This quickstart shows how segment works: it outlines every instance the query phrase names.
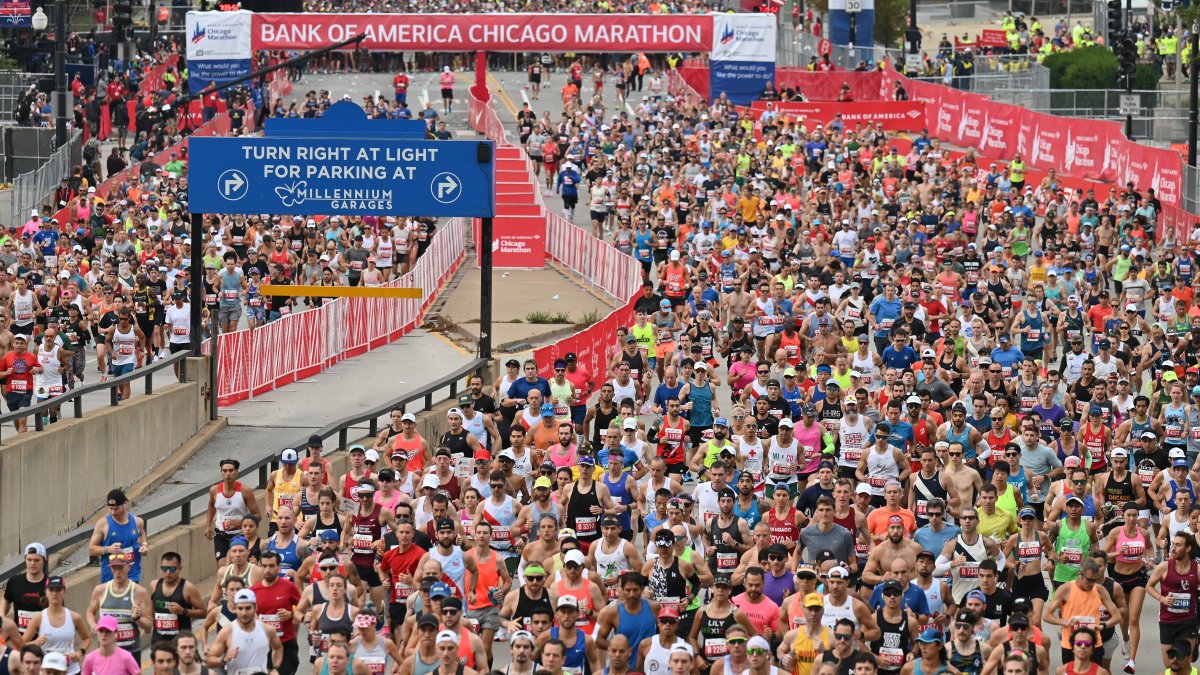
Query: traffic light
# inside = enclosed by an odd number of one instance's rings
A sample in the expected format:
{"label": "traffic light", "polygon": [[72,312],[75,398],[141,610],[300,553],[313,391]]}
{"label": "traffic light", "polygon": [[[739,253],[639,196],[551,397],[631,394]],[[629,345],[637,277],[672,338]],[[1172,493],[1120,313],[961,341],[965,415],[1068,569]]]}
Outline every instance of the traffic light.
{"label": "traffic light", "polygon": [[1138,58],[1138,52],[1136,44],[1132,38],[1126,37],[1120,41],[1120,50],[1118,56],[1121,74],[1129,75],[1134,72]]}
{"label": "traffic light", "polygon": [[116,41],[123,42],[130,40],[132,38],[133,18],[133,6],[131,0],[114,0],[112,7],[113,14],[111,23],[113,36]]}
{"label": "traffic light", "polygon": [[1115,43],[1114,36],[1124,31],[1123,9],[1122,0],[1108,0],[1107,4],[1108,32],[1110,43]]}

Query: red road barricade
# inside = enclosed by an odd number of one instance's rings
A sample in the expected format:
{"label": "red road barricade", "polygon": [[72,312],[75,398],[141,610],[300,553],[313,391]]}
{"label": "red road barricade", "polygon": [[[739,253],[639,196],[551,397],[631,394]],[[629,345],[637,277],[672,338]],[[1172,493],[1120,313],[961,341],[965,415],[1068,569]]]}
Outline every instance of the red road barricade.
{"label": "red road barricade", "polygon": [[340,298],[325,302],[320,308],[292,314],[254,330],[246,329],[220,335],[218,347],[218,404],[225,406],[314,375],[341,361],[394,342],[420,324],[426,311],[440,290],[443,282],[451,278],[463,261],[465,245],[464,220],[454,219],[438,231],[424,255],[420,257],[413,271],[389,283],[389,287],[417,287],[423,290],[422,299]]}
{"label": "red road barricade", "polygon": [[[541,374],[546,377],[552,376],[553,361],[569,352],[575,352],[580,362],[600,376],[604,373],[611,348],[616,345],[615,332],[618,327],[632,323],[632,303],[640,289],[641,278],[640,266],[633,258],[555,213],[542,202],[545,225],[546,254],[594,286],[622,302],[623,306],[588,328],[534,351],[534,356]],[[508,140],[507,133],[494,109],[493,100],[481,101],[472,90],[469,97],[470,120],[473,127],[502,146],[515,147]],[[538,201],[543,202],[538,182],[530,175]]]}
{"label": "red road barricade", "polygon": [[[792,68],[777,69],[777,85],[798,87],[810,101],[832,101],[845,82],[850,84],[855,103],[839,104],[867,110],[885,100],[899,80],[913,102],[925,104],[925,123],[932,137],[952,145],[973,150],[982,157],[1005,163],[1020,154],[1027,168],[1027,184],[1037,187],[1052,169],[1057,182],[1065,188],[1095,189],[1099,195],[1106,195],[1109,188],[1133,183],[1140,190],[1153,189],[1163,205],[1157,236],[1173,231],[1179,241],[1187,241],[1200,216],[1182,210],[1183,158],[1173,149],[1144,146],[1126,138],[1118,122],[1061,117],[1037,112],[931,82],[910,79],[893,71],[852,72],[840,71],[825,73]],[[707,97],[708,68],[692,59],[669,77],[669,92],[677,98]]]}

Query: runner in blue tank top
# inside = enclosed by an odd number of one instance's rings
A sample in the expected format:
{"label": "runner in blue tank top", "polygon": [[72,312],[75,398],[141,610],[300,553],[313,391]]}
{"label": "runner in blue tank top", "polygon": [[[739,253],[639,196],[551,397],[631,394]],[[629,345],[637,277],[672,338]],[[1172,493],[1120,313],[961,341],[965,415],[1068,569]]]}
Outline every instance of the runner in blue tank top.
{"label": "runner in blue tank top", "polygon": [[108,493],[106,502],[109,513],[104,520],[97,523],[89,543],[89,554],[101,558],[101,584],[112,580],[112,574],[108,561],[108,554],[124,552],[133,554],[133,561],[129,574],[131,581],[140,582],[141,572],[141,561],[143,550],[142,534],[145,530],[144,521],[128,511],[128,500],[123,490],[115,489]]}

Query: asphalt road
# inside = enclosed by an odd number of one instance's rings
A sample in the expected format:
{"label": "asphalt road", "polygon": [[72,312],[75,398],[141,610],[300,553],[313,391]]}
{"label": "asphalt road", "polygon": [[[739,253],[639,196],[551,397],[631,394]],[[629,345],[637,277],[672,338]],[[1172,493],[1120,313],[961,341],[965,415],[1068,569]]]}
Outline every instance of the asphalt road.
{"label": "asphalt road", "polygon": [[[496,108],[502,120],[516,128],[516,114],[526,101],[540,118],[546,111],[556,121],[561,113],[561,99],[558,93],[565,81],[563,73],[559,72],[543,79],[543,90],[540,100],[533,100],[526,89],[527,79],[523,72],[496,72],[489,75],[489,85],[497,103]],[[301,96],[310,89],[328,89],[336,100],[346,93],[356,102],[377,91],[390,98],[392,74],[308,75],[295,88],[294,96]],[[1141,672],[1162,671],[1158,640],[1158,603],[1148,597],[1141,612],[1142,640],[1134,660],[1141,665]],[[422,95],[439,97],[434,103],[440,113],[440,98],[436,73],[421,73],[412,76],[409,99],[414,110],[419,109]],[[468,128],[465,99],[451,115],[442,117],[458,138],[474,138],[476,134]],[[603,102],[608,108],[608,118],[625,107],[616,101],[612,84],[607,82]],[[1057,646],[1058,629],[1050,628],[1047,632],[1052,635],[1051,659],[1054,667],[1061,663]],[[458,92],[465,97],[465,88],[475,81],[472,72],[458,73]],[[587,211],[578,208],[575,221],[578,226],[589,227]],[[497,644],[495,650],[499,663],[507,663],[507,647]],[[543,193],[549,207],[561,209],[561,201],[555,195]],[[729,388],[722,384],[716,400],[729,402]],[[1113,669],[1120,672],[1125,658],[1117,653]],[[628,103],[635,108],[641,101],[641,95],[633,92]],[[591,95],[590,77],[585,76],[585,94]],[[642,418],[649,423],[649,415]]]}

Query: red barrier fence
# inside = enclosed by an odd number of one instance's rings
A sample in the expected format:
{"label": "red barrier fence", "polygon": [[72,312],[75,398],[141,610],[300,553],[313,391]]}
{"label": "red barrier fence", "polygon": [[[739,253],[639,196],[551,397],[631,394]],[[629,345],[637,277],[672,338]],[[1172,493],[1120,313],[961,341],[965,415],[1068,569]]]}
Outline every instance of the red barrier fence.
{"label": "red barrier fence", "polygon": [[218,404],[225,406],[314,375],[341,361],[394,342],[421,324],[426,311],[447,279],[451,278],[464,260],[466,221],[454,219],[440,229],[411,272],[387,284],[391,287],[417,287],[423,290],[422,299],[340,298],[326,302],[319,308],[289,315],[264,326],[220,335],[218,354]]}
{"label": "red barrier fence", "polygon": [[[115,191],[125,182],[135,182],[139,176],[142,163],[138,162],[133,164],[121,172],[110,177],[97,187],[97,194],[107,201],[124,198],[120,195],[115,195]],[[229,116],[223,113],[196,130],[191,136],[219,136],[227,134],[229,130]],[[170,161],[172,153],[181,153],[188,143],[187,137],[154,156],[146,159],[162,167]],[[65,227],[74,225],[74,210],[64,207],[53,215]]]}
{"label": "red barrier fence", "polygon": [[[843,83],[849,83],[858,106],[888,99],[896,81],[901,82],[912,100],[926,103],[925,119],[931,136],[948,144],[975,151],[979,156],[1002,162],[1013,160],[1019,153],[1027,168],[1026,184],[1037,187],[1052,169],[1057,183],[1066,188],[1096,189],[1099,198],[1105,197],[1110,188],[1132,182],[1139,190],[1153,189],[1163,205],[1157,236],[1173,230],[1178,241],[1187,241],[1200,218],[1181,208],[1183,193],[1183,158],[1174,150],[1149,147],[1126,139],[1118,122],[1063,117],[1031,111],[1021,107],[992,101],[986,96],[965,92],[935,83],[907,78],[893,71],[854,72],[838,71],[824,73],[792,68],[777,69],[777,84],[789,83],[798,87],[811,100],[835,98]],[[707,68],[691,62],[669,78],[669,92],[676,97],[707,96]]]}
{"label": "red barrier fence", "polygon": [[162,90],[164,85],[164,75],[176,67],[180,59],[179,54],[170,54],[164,59],[163,63],[157,65],[150,69],[143,77],[138,86],[139,95],[148,95]]}
{"label": "red barrier fence", "polygon": [[[543,377],[553,376],[553,362],[570,351],[576,353],[580,362],[600,377],[605,371],[611,350],[616,348],[615,332],[618,327],[630,325],[632,321],[632,302],[639,291],[641,282],[640,266],[633,258],[562,217],[542,203],[546,227],[547,255],[623,303],[621,307],[586,329],[537,350],[533,354]],[[514,147],[507,139],[507,133],[494,108],[493,98],[481,102],[473,90],[469,94],[469,117],[472,127],[500,145]],[[538,201],[543,201],[538,184],[533,182]]]}

